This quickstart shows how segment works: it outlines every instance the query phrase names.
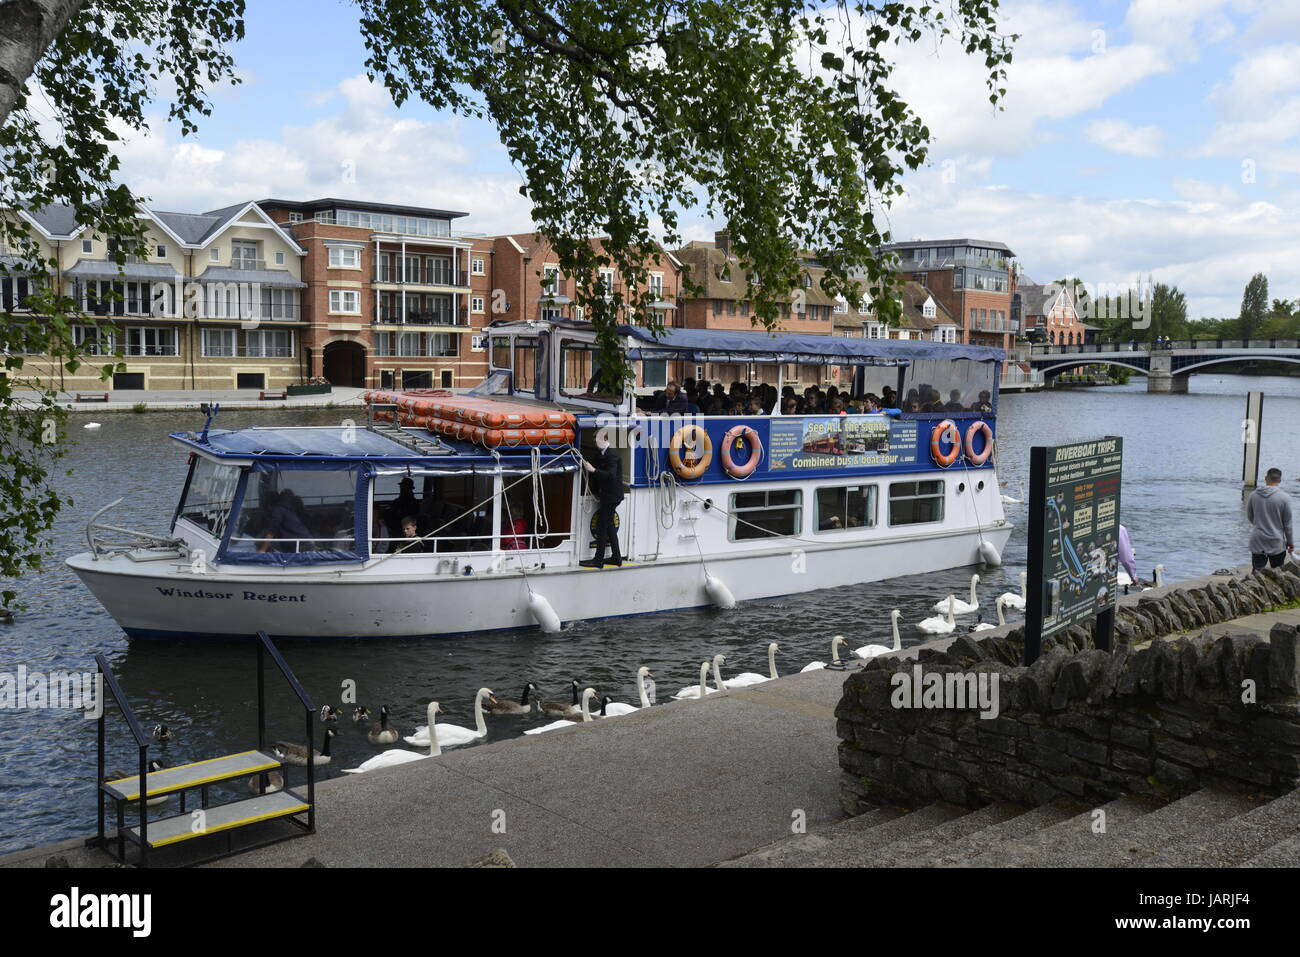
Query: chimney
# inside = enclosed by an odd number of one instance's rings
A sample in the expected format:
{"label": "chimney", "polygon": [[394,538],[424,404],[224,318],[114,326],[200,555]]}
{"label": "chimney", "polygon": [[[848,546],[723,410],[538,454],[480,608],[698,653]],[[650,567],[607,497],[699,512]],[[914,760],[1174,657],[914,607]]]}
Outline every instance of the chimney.
{"label": "chimney", "polygon": [[724,229],[715,232],[715,247],[725,255],[730,256],[730,236],[728,230]]}

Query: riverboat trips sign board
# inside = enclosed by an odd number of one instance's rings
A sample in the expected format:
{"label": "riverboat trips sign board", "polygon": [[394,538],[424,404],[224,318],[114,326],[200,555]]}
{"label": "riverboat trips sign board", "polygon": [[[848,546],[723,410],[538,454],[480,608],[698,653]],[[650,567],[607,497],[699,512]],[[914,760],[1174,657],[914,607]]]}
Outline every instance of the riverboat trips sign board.
{"label": "riverboat trips sign board", "polygon": [[912,465],[917,463],[917,423],[881,417],[834,416],[778,417],[770,419],[768,456],[770,470],[791,470]]}
{"label": "riverboat trips sign board", "polygon": [[1118,548],[1123,441],[1121,437],[1106,437],[1067,445],[1032,448],[1029,509],[1029,567],[1030,585],[1027,606],[1025,660],[1028,665],[1039,655],[1042,639],[1059,633],[1075,625],[1094,621],[1096,646],[1109,650],[1117,592]]}

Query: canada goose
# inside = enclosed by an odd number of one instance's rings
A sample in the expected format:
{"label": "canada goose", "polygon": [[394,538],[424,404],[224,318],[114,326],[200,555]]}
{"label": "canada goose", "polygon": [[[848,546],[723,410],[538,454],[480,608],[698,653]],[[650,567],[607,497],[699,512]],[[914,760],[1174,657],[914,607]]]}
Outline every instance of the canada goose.
{"label": "canada goose", "polygon": [[431,748],[431,728],[437,745],[441,748],[453,747],[471,743],[487,736],[487,730],[484,718],[483,704],[485,700],[496,700],[490,689],[480,688],[476,695],[474,707],[476,730],[453,725],[431,723],[420,727],[411,735],[404,737],[405,742],[415,747]]}
{"label": "canada goose", "polygon": [[1006,624],[1004,613],[1004,596],[999,596],[996,600],[995,604],[998,618],[998,625],[996,626],[988,623],[980,622],[970,627],[970,632],[976,632],[986,630],[991,630],[996,627],[1000,627]]}
{"label": "canada goose", "polygon": [[[343,769],[343,773],[363,773],[385,767],[393,766],[440,755],[441,751],[436,731],[431,740],[430,751],[428,755],[396,748],[387,750],[369,759],[356,768],[350,769]],[[427,720],[429,724],[436,726],[436,715],[443,712],[437,701],[430,703],[427,708]]]}
{"label": "canada goose", "polygon": [[371,725],[368,735],[368,740],[375,745],[384,745],[396,743],[400,733],[395,729],[389,726],[389,710],[385,704],[380,711],[380,722]]}
{"label": "canada goose", "polygon": [[[308,755],[304,744],[280,741],[274,744],[273,753],[285,763],[296,766],[305,767],[308,762]],[[312,749],[311,754],[311,763],[315,766],[329,765],[331,758],[331,745],[336,732],[333,728],[327,728],[325,732],[323,749],[319,751]]]}
{"label": "canada goose", "polygon": [[155,741],[164,742],[174,739],[175,733],[165,725],[161,724],[155,725],[150,734],[150,738]]}
{"label": "canada goose", "polygon": [[[280,771],[273,771],[259,773],[248,778],[247,783],[248,790],[255,796],[278,792],[284,789],[284,776]],[[264,791],[261,780],[264,773],[268,780]]]}
{"label": "canada goose", "polygon": [[[104,776],[104,783],[109,783],[133,776],[116,770]],[[161,795],[146,800],[146,807],[157,807],[166,803],[168,795]],[[164,769],[163,763],[157,759],[148,762],[148,773],[154,773]],[[129,805],[135,805],[139,802],[133,801]]]}
{"label": "canada goose", "polygon": [[341,714],[340,710],[327,704],[322,706],[319,713],[320,719],[323,723],[332,723],[336,722]]}
{"label": "canada goose", "polygon": [[[838,649],[841,645],[847,646],[847,641],[843,636],[837,635],[832,638],[831,648],[832,652],[832,664],[837,665],[841,665],[841,660],[839,656]],[[827,667],[826,663],[822,661],[814,661],[805,666],[801,669],[801,673],[817,670],[821,670]]]}
{"label": "canada goose", "polygon": [[561,702],[539,701],[537,710],[550,715],[575,715],[580,713],[579,697],[580,682],[574,678],[571,682],[571,690],[572,702],[568,704]]}
{"label": "canada goose", "polygon": [[1156,564],[1153,570],[1153,583],[1149,586],[1143,588],[1143,590],[1151,590],[1155,588],[1163,587],[1164,583],[1164,572],[1165,566],[1162,564]]}
{"label": "canada goose", "polygon": [[496,699],[487,705],[485,709],[489,714],[527,714],[533,710],[533,702],[529,698],[539,690],[533,682],[528,682],[524,688],[519,701],[514,701],[507,699]]}
{"label": "canada goose", "polygon": [[950,595],[935,602],[932,606],[932,610],[941,614],[947,610],[950,600],[953,615],[960,615],[970,614],[978,610],[979,604],[976,587],[981,578],[978,574],[972,574],[970,588],[970,602],[965,602]]}
{"label": "canada goose", "polygon": [[715,693],[717,689],[707,687],[708,672],[711,664],[708,660],[701,663],[699,680],[698,684],[684,688],[671,697],[677,700],[699,699],[708,694]]}
{"label": "canada goose", "polygon": [[890,614],[893,643],[892,647],[878,644],[868,644],[854,650],[853,654],[859,658],[868,659],[881,655],[899,651],[902,649],[898,623],[901,613],[898,609],[893,609]]}
{"label": "canada goose", "polygon": [[0,623],[8,624],[14,622],[14,616],[12,611],[6,608],[0,607]]}
{"label": "canada goose", "polygon": [[[721,682],[722,686],[727,689],[742,688],[775,679],[778,675],[776,670],[775,655],[779,645],[775,642],[770,642],[767,649],[768,653],[769,675],[750,672],[741,673]],[[720,671],[715,668],[715,684],[720,680]],[[721,656],[716,656],[715,663],[719,657],[724,661],[726,660]]]}
{"label": "canada goose", "polygon": [[595,689],[588,688],[583,691],[580,703],[580,713],[576,716],[568,716],[541,727],[529,729],[523,732],[527,735],[534,735],[573,726],[579,723],[593,721],[589,708],[589,704],[596,694]]}
{"label": "canada goose", "polygon": [[1023,571],[1019,574],[1020,586],[1020,593],[1008,592],[1001,594],[1000,599],[1006,608],[1014,610],[1024,610],[1027,605],[1027,572]]}
{"label": "canada goose", "polygon": [[938,616],[925,619],[917,624],[918,630],[926,634],[950,634],[955,628],[954,607],[956,600],[953,595],[948,597],[946,617]]}

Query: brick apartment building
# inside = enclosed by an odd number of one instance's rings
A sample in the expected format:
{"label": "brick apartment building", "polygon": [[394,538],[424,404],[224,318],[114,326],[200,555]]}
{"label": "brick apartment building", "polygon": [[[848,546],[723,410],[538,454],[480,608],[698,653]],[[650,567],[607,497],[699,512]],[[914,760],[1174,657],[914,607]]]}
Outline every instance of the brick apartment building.
{"label": "brick apartment building", "polygon": [[1010,350],[1018,330],[1011,317],[1011,299],[1016,287],[1015,255],[1005,244],[968,238],[896,243],[882,247],[882,252],[892,252],[898,255],[900,276],[926,287],[957,323],[957,341],[964,344],[989,346]]}
{"label": "brick apartment building", "polygon": [[305,364],[311,376],[323,376],[335,385],[386,388],[464,388],[480,381],[488,369],[482,336],[491,289],[491,241],[455,233],[452,223],[466,213],[428,208],[325,198],[308,201],[265,199],[258,204],[275,221],[290,231],[306,253],[303,267],[305,332]]}

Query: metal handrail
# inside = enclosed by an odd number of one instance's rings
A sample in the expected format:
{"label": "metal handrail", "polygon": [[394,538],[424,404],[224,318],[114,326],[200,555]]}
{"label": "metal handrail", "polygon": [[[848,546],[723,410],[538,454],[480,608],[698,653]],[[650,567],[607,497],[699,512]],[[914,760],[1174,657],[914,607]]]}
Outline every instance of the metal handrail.
{"label": "metal handrail", "polygon": [[266,746],[265,682],[264,655],[268,653],[305,709],[306,765],[308,793],[308,832],[314,832],[315,811],[314,788],[315,783],[313,742],[313,718],[315,706],[265,631],[260,629],[257,633],[258,645],[258,749],[264,751]]}
{"label": "metal handrail", "polygon": [[[148,739],[127,700],[108,663],[102,654],[95,654],[95,660],[103,683],[118,706],[137,744],[139,764],[139,789],[138,808],[140,819],[140,839],[142,846],[142,855],[147,855],[147,807]],[[106,712],[101,703],[101,712],[97,722],[97,771],[96,784],[98,815],[98,828],[96,842],[100,844],[106,843],[103,782],[105,775],[106,727]],[[125,862],[125,836],[120,826],[117,835],[119,860]]]}

